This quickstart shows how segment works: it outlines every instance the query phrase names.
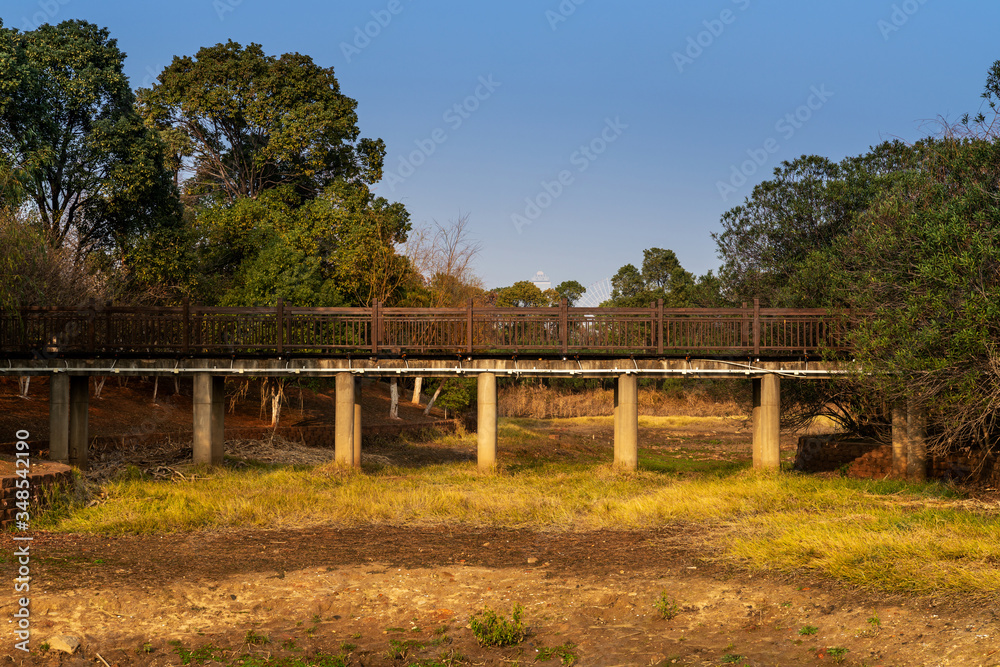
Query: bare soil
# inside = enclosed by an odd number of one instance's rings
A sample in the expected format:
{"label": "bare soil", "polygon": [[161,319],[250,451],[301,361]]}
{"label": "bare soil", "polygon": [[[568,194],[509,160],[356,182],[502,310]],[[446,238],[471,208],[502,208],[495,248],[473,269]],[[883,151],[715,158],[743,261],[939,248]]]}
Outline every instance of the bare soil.
{"label": "bare soil", "polygon": [[[581,665],[822,665],[1000,665],[1000,604],[872,595],[801,574],[756,576],[715,563],[711,530],[695,526],[672,526],[649,531],[546,532],[484,528],[381,526],[346,528],[332,526],[297,530],[247,530],[140,536],[71,535],[37,532],[31,533],[31,655],[14,650],[11,632],[0,641],[0,665],[149,665],[212,664],[212,654],[226,665],[235,656],[304,658],[318,654],[343,655],[349,665],[411,665],[416,664],[531,665],[559,646]],[[750,437],[737,422],[696,422],[677,429],[644,429],[643,452],[684,454],[693,460],[746,460]],[[523,605],[530,636],[516,647],[480,648],[469,627],[470,619],[487,606],[508,614],[514,604]],[[544,448],[561,457],[610,456],[610,426],[555,423],[546,434]],[[0,397],[1,429],[31,428],[48,413],[44,400],[23,401],[8,384]],[[473,452],[380,443],[366,454],[412,465],[442,457],[470,458]],[[0,534],[7,593],[0,595],[0,618],[11,628],[17,595],[13,590],[15,534]],[[40,648],[53,634],[79,636],[83,646],[72,656]],[[119,461],[138,456],[151,471],[171,460],[169,447],[122,454]],[[115,394],[116,410],[132,419],[151,408],[142,392],[132,405],[123,407],[125,394]],[[329,456],[329,452],[282,445],[273,456]],[[653,606],[661,596],[676,604],[676,616],[665,620]],[[554,656],[548,664],[569,664],[570,658]],[[517,445],[526,451],[505,453],[523,459],[530,445]],[[877,613],[881,626],[868,622]]]}

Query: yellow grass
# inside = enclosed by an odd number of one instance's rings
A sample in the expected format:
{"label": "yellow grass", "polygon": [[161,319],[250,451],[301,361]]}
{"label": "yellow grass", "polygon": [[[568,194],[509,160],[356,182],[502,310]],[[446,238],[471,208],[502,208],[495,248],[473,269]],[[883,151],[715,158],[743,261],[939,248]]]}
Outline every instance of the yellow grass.
{"label": "yellow grass", "polygon": [[[706,557],[760,571],[805,571],[875,591],[989,596],[1000,592],[1000,519],[997,508],[966,506],[942,486],[820,478],[786,473],[761,474],[748,471],[681,477],[649,471],[624,475],[608,465],[587,461],[568,464],[545,463],[481,475],[473,463],[369,469],[363,474],[342,471],[331,464],[313,467],[265,467],[203,471],[196,481],[154,481],[133,476],[105,484],[106,499],[96,507],[64,506],[40,518],[44,528],[59,531],[107,533],[144,533],[237,527],[288,528],[322,525],[490,526],[555,531],[676,529],[689,538],[689,547]],[[501,423],[501,442],[549,445],[532,420],[506,420]],[[448,446],[474,447],[474,436],[448,436]],[[558,427],[562,431],[589,420],[559,420]]]}

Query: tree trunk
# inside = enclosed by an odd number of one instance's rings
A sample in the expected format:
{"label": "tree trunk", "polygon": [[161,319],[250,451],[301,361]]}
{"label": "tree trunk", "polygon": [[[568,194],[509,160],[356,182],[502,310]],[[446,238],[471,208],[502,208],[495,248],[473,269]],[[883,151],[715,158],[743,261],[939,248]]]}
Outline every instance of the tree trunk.
{"label": "tree trunk", "polygon": [[18,376],[19,394],[21,398],[27,399],[29,391],[30,385],[31,376]]}
{"label": "tree trunk", "polygon": [[154,376],[154,387],[152,401],[155,404],[157,401],[158,385],[159,376]]}
{"label": "tree trunk", "polygon": [[180,389],[179,376],[175,375],[174,378],[174,382],[175,394],[181,394]]}
{"label": "tree trunk", "polygon": [[424,415],[428,416],[435,402],[438,398],[442,390],[444,382],[442,382],[437,388],[434,393],[424,410]]}
{"label": "tree trunk", "polygon": [[279,391],[277,386],[271,386],[271,408],[272,416],[271,427],[274,428],[277,426],[279,420],[281,407],[281,400],[282,392]]}
{"label": "tree trunk", "polygon": [[422,377],[419,376],[415,378],[413,393],[411,402],[415,404],[419,405],[421,401]]}
{"label": "tree trunk", "polygon": [[398,378],[392,378],[390,382],[390,400],[389,419],[399,420],[398,410],[399,396]]}
{"label": "tree trunk", "polygon": [[96,380],[95,381],[95,386],[94,399],[101,399],[101,394],[105,383],[107,378],[106,376],[103,376]]}

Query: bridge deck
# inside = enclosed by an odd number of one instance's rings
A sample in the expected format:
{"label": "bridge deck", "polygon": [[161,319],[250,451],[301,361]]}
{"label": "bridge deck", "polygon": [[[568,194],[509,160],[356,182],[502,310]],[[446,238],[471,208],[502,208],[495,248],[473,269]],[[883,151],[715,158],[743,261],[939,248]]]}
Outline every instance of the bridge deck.
{"label": "bridge deck", "polygon": [[645,377],[733,378],[757,378],[770,374],[799,379],[815,379],[846,375],[853,367],[849,362],[752,360],[623,358],[613,359],[497,359],[493,358],[433,359],[336,358],[280,359],[187,358],[183,359],[0,359],[0,376],[53,375],[63,374],[104,376],[115,375],[163,376],[209,374],[219,376],[331,377],[346,371],[357,375],[391,377],[414,377],[475,376],[482,373],[490,373],[503,377],[554,377],[611,378],[626,375]]}

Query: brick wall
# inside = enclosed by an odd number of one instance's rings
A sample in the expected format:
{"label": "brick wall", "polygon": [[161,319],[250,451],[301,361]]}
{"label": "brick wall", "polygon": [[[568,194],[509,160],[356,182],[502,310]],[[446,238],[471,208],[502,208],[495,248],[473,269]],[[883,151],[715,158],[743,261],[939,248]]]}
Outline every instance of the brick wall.
{"label": "brick wall", "polygon": [[[833,471],[847,465],[847,473],[850,477],[879,479],[890,477],[892,470],[892,446],[868,441],[847,439],[842,436],[803,436],[799,438],[794,469],[806,472],[818,472]],[[967,483],[975,483],[1000,488],[1000,469],[996,454],[970,450],[965,450],[942,457],[929,457],[927,473],[929,479]]]}
{"label": "brick wall", "polygon": [[[47,499],[47,494],[60,484],[70,484],[72,479],[70,466],[48,461],[39,461],[32,464],[28,475],[30,499],[28,508],[29,520],[43,507]],[[14,464],[3,460],[0,464],[0,529],[6,529],[13,524],[17,513],[21,511],[17,506],[17,484],[22,478],[15,474]]]}
{"label": "brick wall", "polygon": [[853,439],[840,435],[824,435],[820,436],[803,436],[799,438],[794,467],[796,471],[811,472],[821,472],[834,471],[868,453],[879,446],[878,442],[859,439]]}

